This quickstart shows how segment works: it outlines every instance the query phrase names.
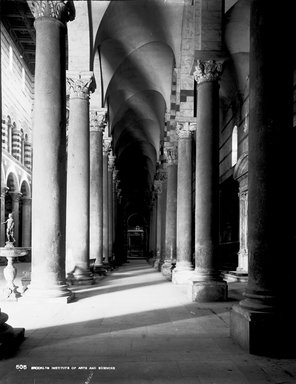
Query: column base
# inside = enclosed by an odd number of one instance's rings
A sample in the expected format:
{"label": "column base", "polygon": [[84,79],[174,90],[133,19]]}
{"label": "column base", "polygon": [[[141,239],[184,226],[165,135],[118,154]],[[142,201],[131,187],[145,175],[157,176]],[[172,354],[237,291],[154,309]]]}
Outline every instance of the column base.
{"label": "column base", "polygon": [[96,266],[96,263],[93,267],[93,271],[92,272],[96,274],[106,276],[108,271],[107,270],[103,264],[99,265],[97,264]]}
{"label": "column base", "polygon": [[67,278],[67,282],[71,285],[91,285],[95,283],[94,279],[91,273],[89,272],[84,272],[86,273],[76,274],[78,275],[73,274],[69,274]]}
{"label": "column base", "polygon": [[160,271],[161,265],[161,261],[160,259],[156,259],[153,265],[153,268],[157,270],[158,271]]}
{"label": "column base", "polygon": [[230,315],[230,334],[234,341],[240,345],[244,350],[251,354],[260,355],[271,357],[284,358],[296,358],[296,353],[295,345],[296,343],[296,334],[294,320],[296,315],[293,312],[284,314],[282,313],[258,311],[246,308],[239,304],[232,307]]}
{"label": "column base", "polygon": [[164,277],[170,281],[172,280],[172,271],[174,268],[174,267],[171,260],[165,260],[161,266],[161,272]]}
{"label": "column base", "polygon": [[55,285],[48,287],[39,287],[34,284],[30,284],[20,300],[28,302],[46,302],[61,303],[68,303],[73,301],[75,297],[74,293],[70,290],[69,290],[67,285]]}
{"label": "column base", "polygon": [[7,324],[8,315],[0,311],[0,358],[8,357],[14,353],[18,349],[19,345],[23,342],[25,333],[25,328],[14,328]]}
{"label": "column base", "polygon": [[192,278],[189,282],[189,289],[188,287],[189,298],[194,302],[210,302],[227,301],[228,293],[228,287],[226,282],[222,280],[222,281],[209,280],[207,281],[197,281]]}
{"label": "column base", "polygon": [[172,275],[172,280],[173,284],[180,285],[184,284],[188,284],[193,276],[194,271],[192,270],[186,270],[178,269],[178,267],[177,267],[173,270]]}

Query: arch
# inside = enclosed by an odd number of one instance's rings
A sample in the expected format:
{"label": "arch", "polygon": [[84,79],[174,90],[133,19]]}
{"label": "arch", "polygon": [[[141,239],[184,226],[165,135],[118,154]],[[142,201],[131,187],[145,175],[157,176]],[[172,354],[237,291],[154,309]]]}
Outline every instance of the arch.
{"label": "arch", "polygon": [[8,170],[7,174],[6,183],[7,187],[8,187],[10,192],[18,192],[20,191],[18,179],[16,173],[10,170]]}
{"label": "arch", "polygon": [[20,190],[21,194],[22,192],[23,197],[27,198],[31,197],[31,190],[30,185],[28,181],[29,180],[23,179],[20,184],[21,185]]}

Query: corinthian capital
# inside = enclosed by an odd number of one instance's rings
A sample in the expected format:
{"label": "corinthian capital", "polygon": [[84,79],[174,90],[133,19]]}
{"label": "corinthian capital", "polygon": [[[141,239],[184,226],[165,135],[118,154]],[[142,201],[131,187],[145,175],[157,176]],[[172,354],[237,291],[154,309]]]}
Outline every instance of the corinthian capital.
{"label": "corinthian capital", "polygon": [[106,137],[105,139],[104,137],[103,144],[103,155],[107,156],[111,148],[111,143],[112,139],[108,137]]}
{"label": "corinthian capital", "polygon": [[107,120],[106,116],[107,110],[106,108],[103,108],[99,110],[90,110],[90,131],[94,131],[103,133],[105,128],[107,124]]}
{"label": "corinthian capital", "polygon": [[33,0],[27,2],[35,19],[42,17],[49,17],[54,18],[63,22],[64,23],[74,20],[75,16],[75,9],[73,1],[67,1],[65,2],[61,0],[56,1],[46,0]]}
{"label": "corinthian capital", "polygon": [[154,183],[154,190],[157,195],[161,194],[162,192],[162,182],[159,180],[155,180]]}
{"label": "corinthian capital", "polygon": [[219,80],[222,73],[222,62],[217,62],[214,60],[208,60],[206,61],[198,60],[195,68],[194,77],[198,84],[199,84],[206,81],[217,81]]}
{"label": "corinthian capital", "polygon": [[70,95],[70,98],[82,98],[87,99],[89,98],[89,94],[90,92],[94,92],[95,88],[95,81],[93,76],[93,72],[77,72],[67,71],[67,91]]}
{"label": "corinthian capital", "polygon": [[112,172],[114,168],[115,162],[116,157],[113,154],[112,150],[111,150],[108,157],[108,170]]}
{"label": "corinthian capital", "polygon": [[196,123],[186,122],[182,123],[177,123],[176,128],[176,133],[179,139],[187,139],[191,137],[192,133],[192,132],[196,130]]}
{"label": "corinthian capital", "polygon": [[164,150],[167,161],[169,165],[172,165],[177,164],[177,147],[176,145],[172,145],[172,146],[165,147]]}

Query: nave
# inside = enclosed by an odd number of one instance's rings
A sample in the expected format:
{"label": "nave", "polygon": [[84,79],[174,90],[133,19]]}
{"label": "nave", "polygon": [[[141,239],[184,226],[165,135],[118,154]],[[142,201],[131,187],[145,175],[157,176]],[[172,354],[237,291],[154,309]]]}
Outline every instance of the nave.
{"label": "nave", "polygon": [[[156,383],[163,384],[262,384],[266,383],[279,384],[296,383],[296,369],[295,360],[267,358],[248,354],[233,342],[229,334],[229,312],[232,306],[243,297],[244,283],[228,283],[229,295],[228,302],[212,303],[194,303],[189,299],[186,286],[173,284],[149,265],[144,259],[132,259],[106,276],[98,278],[97,284],[90,286],[74,286],[76,299],[71,304],[48,304],[32,305],[22,299],[15,303],[1,302],[1,309],[9,314],[9,324],[15,327],[26,327],[26,338],[14,356],[0,362],[0,384],[85,384],[111,383],[126,384]],[[27,369],[16,369],[22,367],[27,366]]]}

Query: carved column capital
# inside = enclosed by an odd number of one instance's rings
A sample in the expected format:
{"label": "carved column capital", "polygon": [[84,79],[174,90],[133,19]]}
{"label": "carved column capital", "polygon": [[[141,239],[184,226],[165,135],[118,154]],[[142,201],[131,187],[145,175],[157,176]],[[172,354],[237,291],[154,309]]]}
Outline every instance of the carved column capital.
{"label": "carved column capital", "polygon": [[111,173],[113,171],[115,164],[115,162],[116,156],[114,156],[112,150],[111,150],[108,156],[108,169]]}
{"label": "carved column capital", "polygon": [[191,138],[192,133],[196,130],[196,123],[187,122],[181,123],[177,122],[176,127],[176,132],[178,139],[186,139]]}
{"label": "carved column capital", "polygon": [[75,9],[74,4],[72,0],[66,2],[61,0],[57,1],[45,0],[47,1],[33,0],[27,2],[35,19],[39,18],[44,17],[54,18],[64,23],[74,20],[75,16]]}
{"label": "carved column capital", "polygon": [[194,77],[195,81],[199,84],[203,82],[210,81],[219,81],[220,78],[222,73],[222,62],[213,60],[201,61],[203,60],[198,60],[195,68]]}
{"label": "carved column capital", "polygon": [[169,165],[173,165],[177,164],[178,156],[177,148],[176,144],[173,144],[173,145],[165,147],[164,150],[165,154],[168,164]]}
{"label": "carved column capital", "polygon": [[106,108],[103,108],[99,110],[90,110],[90,131],[93,132],[99,132],[103,133],[107,124],[107,120],[106,116],[107,110]]}
{"label": "carved column capital", "polygon": [[112,139],[108,137],[107,137],[103,139],[103,155],[106,156],[107,156],[111,148],[111,143]]}
{"label": "carved column capital", "polygon": [[9,190],[9,188],[5,186],[6,187],[1,187],[1,198],[5,198],[5,197],[7,194]]}
{"label": "carved column capital", "polygon": [[94,92],[95,88],[95,80],[93,74],[93,72],[85,71],[87,72],[81,72],[67,71],[67,92],[70,96],[70,98],[77,98],[88,99],[90,93]]}
{"label": "carved column capital", "polygon": [[32,199],[33,198],[24,196],[23,198],[22,196],[22,200],[21,198],[23,204],[26,205],[30,205],[32,201]]}
{"label": "carved column capital", "polygon": [[8,194],[10,194],[12,201],[17,202],[19,202],[21,198],[23,195],[22,193],[18,192],[11,192]]}
{"label": "carved column capital", "polygon": [[119,173],[118,168],[117,170],[114,166],[113,173],[113,183],[116,184],[117,183],[118,175],[118,171]]}
{"label": "carved column capital", "polygon": [[154,190],[157,195],[160,195],[162,192],[162,181],[160,180],[154,180]]}

